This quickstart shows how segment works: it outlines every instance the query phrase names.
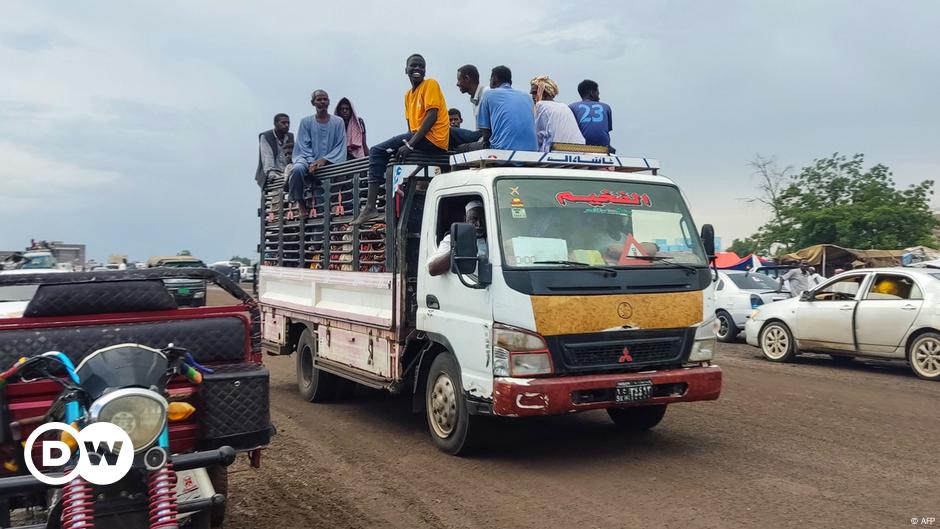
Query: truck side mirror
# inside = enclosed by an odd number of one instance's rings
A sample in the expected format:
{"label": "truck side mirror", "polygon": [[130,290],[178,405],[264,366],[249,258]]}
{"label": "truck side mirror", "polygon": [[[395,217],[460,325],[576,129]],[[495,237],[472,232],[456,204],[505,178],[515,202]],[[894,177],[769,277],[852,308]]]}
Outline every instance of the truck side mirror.
{"label": "truck side mirror", "polygon": [[468,223],[453,223],[451,227],[451,246],[452,256],[451,261],[453,273],[466,274],[472,274],[476,269],[478,249],[475,230],[474,226]]}
{"label": "truck side mirror", "polygon": [[713,260],[716,254],[715,247],[714,227],[710,224],[706,224],[702,226],[701,233],[701,238],[708,259]]}
{"label": "truck side mirror", "polygon": [[[491,267],[486,259],[478,256],[479,251],[475,227],[468,223],[452,223],[451,228],[451,271],[459,277],[461,282],[467,287],[481,289],[491,282]],[[463,276],[476,273],[477,275],[476,281],[472,277],[469,283]]]}

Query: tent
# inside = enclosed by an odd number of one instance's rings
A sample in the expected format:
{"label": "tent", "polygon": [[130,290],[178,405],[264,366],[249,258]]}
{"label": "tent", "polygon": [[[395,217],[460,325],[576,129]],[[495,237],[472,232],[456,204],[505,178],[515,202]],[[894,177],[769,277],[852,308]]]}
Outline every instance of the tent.
{"label": "tent", "polygon": [[767,262],[754,254],[750,254],[744,257],[740,257],[734,252],[716,252],[716,267],[720,269],[733,270],[755,270]]}
{"label": "tent", "polygon": [[780,262],[796,262],[802,260],[807,261],[809,265],[816,267],[821,274],[828,277],[837,268],[850,269],[860,267],[883,267],[900,266],[905,250],[863,250],[844,248],[829,244],[819,244],[779,257]]}

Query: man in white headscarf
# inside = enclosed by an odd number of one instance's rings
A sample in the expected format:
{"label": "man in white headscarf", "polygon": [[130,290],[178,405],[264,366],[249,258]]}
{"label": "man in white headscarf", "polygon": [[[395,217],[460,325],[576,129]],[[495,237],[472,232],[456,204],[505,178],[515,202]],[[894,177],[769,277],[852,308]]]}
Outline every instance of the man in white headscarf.
{"label": "man in white headscarf", "polygon": [[[474,199],[467,203],[465,207],[465,222],[473,225],[476,231],[478,252],[478,257],[488,257],[488,248],[486,240],[486,228],[483,201]],[[427,264],[430,275],[435,276],[441,275],[451,270],[451,243],[450,232],[441,239],[436,252],[428,259]]]}
{"label": "man in white headscarf", "polygon": [[532,79],[530,93],[534,101],[535,124],[538,147],[541,152],[549,152],[553,143],[585,144],[585,140],[574,114],[568,106],[554,100],[559,91],[557,84],[546,75],[542,75]]}

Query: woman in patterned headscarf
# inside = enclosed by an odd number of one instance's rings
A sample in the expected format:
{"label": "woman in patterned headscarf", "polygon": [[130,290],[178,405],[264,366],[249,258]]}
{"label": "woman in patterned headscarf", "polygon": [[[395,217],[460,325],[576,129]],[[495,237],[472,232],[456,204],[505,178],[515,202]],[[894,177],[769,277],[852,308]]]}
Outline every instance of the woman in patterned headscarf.
{"label": "woman in patterned headscarf", "polygon": [[546,75],[542,75],[532,79],[530,93],[535,103],[534,110],[535,114],[536,134],[540,151],[549,152],[553,143],[585,144],[585,140],[581,132],[574,114],[567,105],[554,101],[559,91],[557,84]]}
{"label": "woman in patterned headscarf", "polygon": [[358,117],[349,99],[344,96],[336,105],[334,113],[343,119],[346,125],[347,147],[347,159],[363,158],[367,156],[368,151],[368,147],[366,143],[366,131],[364,121]]}

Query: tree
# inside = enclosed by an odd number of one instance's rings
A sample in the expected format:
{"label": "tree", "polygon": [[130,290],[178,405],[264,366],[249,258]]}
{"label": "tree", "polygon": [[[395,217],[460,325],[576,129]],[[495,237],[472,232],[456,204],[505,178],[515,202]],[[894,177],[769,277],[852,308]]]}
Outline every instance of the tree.
{"label": "tree", "polygon": [[[824,243],[859,249],[880,248],[893,249],[922,244],[933,245],[932,229],[938,224],[929,206],[929,198],[933,193],[933,180],[927,180],[904,189],[897,189],[888,168],[878,163],[865,171],[863,154],[857,154],[851,157],[835,153],[831,157],[814,160],[814,165],[803,168],[799,174],[789,179],[786,186],[769,201],[774,217],[752,236],[762,248],[776,241],[786,244],[791,250]],[[766,198],[767,191],[761,188]]]}
{"label": "tree", "polygon": [[760,253],[762,249],[759,242],[753,237],[748,237],[744,239],[734,239],[731,245],[726,250],[733,252],[742,257],[754,253]]}
{"label": "tree", "polygon": [[232,261],[236,261],[240,263],[245,266],[250,266],[251,262],[249,258],[245,257],[238,256],[234,256],[229,260]]}

